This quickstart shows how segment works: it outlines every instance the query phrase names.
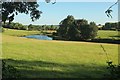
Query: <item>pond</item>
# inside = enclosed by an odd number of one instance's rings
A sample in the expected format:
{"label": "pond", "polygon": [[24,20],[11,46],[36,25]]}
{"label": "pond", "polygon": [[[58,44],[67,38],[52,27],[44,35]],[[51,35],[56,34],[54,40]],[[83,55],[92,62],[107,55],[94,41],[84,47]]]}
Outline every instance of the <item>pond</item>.
{"label": "pond", "polygon": [[25,38],[30,38],[42,40],[53,40],[52,37],[49,37],[45,35],[28,35],[30,36],[25,36]]}

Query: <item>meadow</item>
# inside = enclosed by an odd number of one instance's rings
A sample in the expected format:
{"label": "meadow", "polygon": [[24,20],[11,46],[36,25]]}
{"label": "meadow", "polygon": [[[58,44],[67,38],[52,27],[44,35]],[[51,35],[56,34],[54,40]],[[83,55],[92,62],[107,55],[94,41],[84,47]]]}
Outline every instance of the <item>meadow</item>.
{"label": "meadow", "polygon": [[120,34],[119,36],[120,33],[117,31],[104,30],[99,30],[98,32],[98,36],[102,38],[103,39],[114,39],[119,40],[120,38]]}
{"label": "meadow", "polygon": [[[2,35],[2,57],[7,60],[7,64],[13,65],[18,70],[19,70],[22,76],[22,77],[35,78],[100,78],[104,77],[105,74],[108,74],[107,66],[106,61],[106,55],[103,50],[100,46],[100,43],[84,42],[63,41],[51,40],[53,41],[45,40],[40,40],[23,38],[20,36],[24,36],[34,34],[38,34],[41,32],[37,31],[29,31],[19,30],[15,30],[7,29]],[[114,64],[118,64],[118,46],[117,44],[113,44],[101,43],[107,52],[108,54],[109,59],[113,61]],[[114,31],[102,31],[102,30],[98,32],[98,35],[103,38],[107,38],[112,36],[116,37],[118,33]]]}

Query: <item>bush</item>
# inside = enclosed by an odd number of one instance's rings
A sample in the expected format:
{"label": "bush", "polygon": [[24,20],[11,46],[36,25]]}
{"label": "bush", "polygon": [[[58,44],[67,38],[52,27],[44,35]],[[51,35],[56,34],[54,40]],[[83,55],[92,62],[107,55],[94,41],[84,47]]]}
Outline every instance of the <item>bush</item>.
{"label": "bush", "polygon": [[19,23],[13,23],[9,24],[7,23],[3,25],[1,25],[5,28],[15,29],[22,30],[26,30],[27,28],[27,26],[25,26]]}
{"label": "bush", "polygon": [[55,32],[52,33],[53,36],[57,36],[58,34]]}
{"label": "bush", "polygon": [[110,62],[107,62],[108,66],[107,69],[109,70],[110,74],[109,76],[110,80],[119,80],[120,78],[120,65],[114,65],[113,66],[112,61],[108,61]]}

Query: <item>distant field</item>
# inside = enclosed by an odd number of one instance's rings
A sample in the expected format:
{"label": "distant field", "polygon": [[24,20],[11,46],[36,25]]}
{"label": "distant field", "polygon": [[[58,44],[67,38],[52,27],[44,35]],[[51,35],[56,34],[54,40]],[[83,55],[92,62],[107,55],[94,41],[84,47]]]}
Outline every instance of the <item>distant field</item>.
{"label": "distant field", "polygon": [[[5,33],[3,34],[14,36],[24,36],[34,34],[40,34],[40,31],[31,31],[19,30],[5,29]],[[97,39],[98,37],[105,38],[116,38],[116,39],[120,38],[120,36],[118,36],[118,31],[114,31],[104,30],[99,30],[98,32],[98,36]],[[54,32],[56,31],[47,31],[49,33]],[[44,32],[45,32],[45,31],[44,30]]]}
{"label": "distant field", "polygon": [[119,35],[118,31],[114,31],[104,30],[100,30],[98,31],[98,35],[100,38],[113,39],[113,38],[116,39],[120,39],[120,35]]}
{"label": "distant field", "polygon": [[22,30],[18,30],[6,29],[5,27],[5,32],[2,34],[13,36],[18,36],[19,37],[29,35],[36,34],[40,34],[40,31],[28,31]]}
{"label": "distant field", "polygon": [[[6,59],[7,59],[7,63],[16,67],[20,72],[23,77],[42,78],[72,78],[81,78],[79,77],[88,78],[92,78],[94,77],[99,78],[103,77],[103,75],[108,73],[107,69],[106,68],[107,64],[106,63],[106,56],[99,44],[99,43],[78,42],[66,41],[54,41],[56,40],[51,41],[43,40],[30,39],[18,37],[15,36],[20,36],[32,34],[37,34],[40,32],[32,31],[27,31],[11,30],[7,30],[2,34],[3,38],[2,42],[3,48],[2,47],[3,53],[3,58]],[[118,62],[118,45],[114,44],[102,44],[108,53],[109,58],[112,60],[114,64],[117,64]],[[108,36],[108,32],[104,31],[100,31],[99,34],[102,37],[113,36],[117,34],[116,32],[111,33],[111,31]],[[105,35],[103,34],[104,32],[105,34]]]}

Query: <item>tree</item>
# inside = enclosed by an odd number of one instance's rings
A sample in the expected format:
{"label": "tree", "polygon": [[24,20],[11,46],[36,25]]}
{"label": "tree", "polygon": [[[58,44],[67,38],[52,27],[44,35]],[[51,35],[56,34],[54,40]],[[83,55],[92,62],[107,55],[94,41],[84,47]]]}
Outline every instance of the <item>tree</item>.
{"label": "tree", "polygon": [[120,0],[117,0],[114,4],[109,7],[105,12],[107,16],[112,18],[111,12],[113,11],[111,8],[120,2]]}
{"label": "tree", "polygon": [[[44,0],[47,2],[45,3],[50,3],[52,1],[50,0]],[[56,3],[56,0],[53,2],[51,3],[54,4]]]}
{"label": "tree", "polygon": [[3,2],[2,5],[2,22],[4,22],[4,25],[7,20],[9,21],[9,25],[14,19],[15,15],[19,15],[17,14],[20,13],[30,14],[30,16],[32,20],[33,21],[34,21],[40,18],[40,14],[43,13],[37,9],[39,6],[37,3],[38,2],[28,2],[23,1],[19,2]]}
{"label": "tree", "polygon": [[[85,31],[84,29],[88,28],[83,26],[86,25],[88,25],[88,21],[84,19],[77,19],[79,20],[75,20],[74,24],[74,28],[76,29],[74,29],[76,33],[74,34],[75,36],[75,40],[83,40],[83,38],[84,40],[83,35]],[[82,27],[83,27],[83,28],[82,29]],[[85,33],[85,35],[86,35],[86,34]]]}
{"label": "tree", "polygon": [[28,24],[28,29],[29,31],[33,30],[33,25],[31,23],[29,26]]}
{"label": "tree", "polygon": [[88,24],[88,21],[84,19],[81,19],[75,20],[73,16],[68,16],[67,18],[62,21],[61,20],[60,26],[57,32],[58,36],[59,36],[66,39],[67,40],[83,40],[92,39],[96,37],[97,35],[98,28],[97,27],[95,23],[94,22],[90,22],[90,24]]}
{"label": "tree", "polygon": [[80,30],[79,32],[78,27],[77,29],[75,24],[72,25],[74,26],[70,26],[70,27],[67,34],[67,40],[79,40],[80,36]]}
{"label": "tree", "polygon": [[76,26],[80,26],[88,24],[88,21],[84,19],[77,19],[79,20],[75,20],[75,22]]}
{"label": "tree", "polygon": [[117,23],[112,23],[108,22],[104,24],[106,25],[102,28],[105,30],[117,30],[119,26],[117,25],[120,25],[116,22]]}
{"label": "tree", "polygon": [[90,22],[88,29],[89,29],[87,33],[85,34],[89,34],[88,35],[86,39],[93,39],[97,36],[98,28],[95,23],[96,22]]}
{"label": "tree", "polygon": [[82,22],[80,23],[82,24],[78,25],[77,26],[80,32],[80,36],[79,40],[81,40],[94,39],[97,35],[97,33],[98,29],[95,23],[94,22],[90,22],[90,24],[88,24],[88,21],[83,19],[79,20],[80,22],[78,23]]}
{"label": "tree", "polygon": [[67,18],[66,18],[60,22],[60,26],[57,32],[58,32],[58,35],[64,38],[66,38],[68,33],[69,28],[73,25],[74,19],[74,17],[70,15],[68,15]]}
{"label": "tree", "polygon": [[55,28],[52,24],[50,27],[50,30],[54,30]]}

